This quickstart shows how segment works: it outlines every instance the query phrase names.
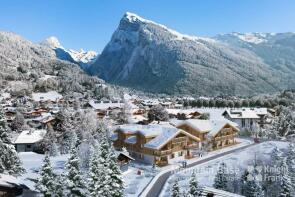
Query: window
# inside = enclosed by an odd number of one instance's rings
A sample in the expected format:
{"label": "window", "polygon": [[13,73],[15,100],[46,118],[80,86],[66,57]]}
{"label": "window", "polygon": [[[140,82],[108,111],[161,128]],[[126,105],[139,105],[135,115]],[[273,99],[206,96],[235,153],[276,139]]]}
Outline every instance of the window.
{"label": "window", "polygon": [[245,127],[245,119],[242,119],[242,127]]}
{"label": "window", "polygon": [[27,145],[27,148],[30,149],[31,147],[31,145]]}
{"label": "window", "polygon": [[178,156],[183,156],[183,152],[182,151],[178,153]]}
{"label": "window", "polygon": [[173,152],[170,156],[170,157],[172,160],[175,156]]}

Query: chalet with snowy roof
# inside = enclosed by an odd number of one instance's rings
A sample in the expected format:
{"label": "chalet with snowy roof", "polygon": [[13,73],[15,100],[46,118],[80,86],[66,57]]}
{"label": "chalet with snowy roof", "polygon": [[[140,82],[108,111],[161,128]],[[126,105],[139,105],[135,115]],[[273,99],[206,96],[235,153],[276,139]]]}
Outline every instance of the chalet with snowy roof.
{"label": "chalet with snowy roof", "polygon": [[235,136],[236,136],[239,129],[237,128],[237,124],[227,120],[204,120],[194,119],[191,119],[183,121],[177,123],[176,127],[183,130],[200,139],[201,141],[199,148],[202,149],[202,146],[207,143],[209,147],[206,147],[212,150],[214,150],[222,148],[236,144]]}
{"label": "chalet with snowy roof", "polygon": [[175,161],[184,159],[192,157],[192,149],[198,148],[200,140],[199,138],[188,133],[183,130],[177,128],[170,125],[142,125],[131,124],[127,125],[122,125],[117,128],[114,132],[112,137],[113,143],[115,148],[120,150],[125,147],[133,158],[149,164],[166,165]]}
{"label": "chalet with snowy roof", "polygon": [[112,112],[117,111],[121,111],[123,109],[124,105],[124,103],[117,101],[118,102],[104,101],[100,101],[90,100],[88,104],[95,110],[99,118],[102,118],[111,114]]}
{"label": "chalet with snowy roof", "polygon": [[0,174],[0,197],[12,197],[19,196],[23,194],[23,190],[27,189],[29,188],[22,184],[21,184],[19,180],[15,177],[10,175],[4,174]]}
{"label": "chalet with snowy roof", "polygon": [[240,109],[235,109],[225,110],[223,114],[222,115],[226,118],[237,124],[238,124],[239,128],[244,129],[248,129],[253,130],[257,124],[264,122],[264,118],[265,118],[267,114],[267,110],[256,109],[252,108],[253,109],[247,108],[244,108]]}
{"label": "chalet with snowy roof", "polygon": [[176,118],[181,120],[190,119],[194,119],[201,118],[199,117],[203,114],[202,113],[194,109],[166,109],[168,113],[170,118]]}
{"label": "chalet with snowy roof", "polygon": [[41,103],[57,103],[61,101],[62,101],[63,97],[63,96],[55,91],[48,91],[50,92],[40,93],[32,93],[32,97],[33,101]]}
{"label": "chalet with snowy roof", "polygon": [[16,147],[17,152],[28,152],[37,151],[37,146],[36,148],[37,143],[41,142],[44,138],[47,132],[46,130],[24,130],[26,131],[22,131],[20,135],[17,138],[14,143]]}

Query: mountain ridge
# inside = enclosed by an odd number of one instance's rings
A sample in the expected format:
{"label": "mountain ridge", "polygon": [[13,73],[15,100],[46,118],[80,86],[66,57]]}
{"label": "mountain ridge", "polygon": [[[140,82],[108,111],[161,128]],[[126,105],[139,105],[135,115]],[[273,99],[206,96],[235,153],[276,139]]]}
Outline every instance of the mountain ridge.
{"label": "mountain ridge", "polygon": [[[99,76],[108,82],[155,93],[181,94],[204,95],[212,95],[227,94],[234,95],[238,94],[243,95],[278,91],[286,87],[285,82],[281,82],[283,73],[265,62],[265,58],[262,57],[245,47],[240,47],[220,39],[184,35],[177,32],[155,22],[144,19],[135,14],[126,13],[122,18],[117,29],[99,57],[90,67],[89,71],[91,74]],[[294,80],[292,80],[289,85],[294,85]]]}

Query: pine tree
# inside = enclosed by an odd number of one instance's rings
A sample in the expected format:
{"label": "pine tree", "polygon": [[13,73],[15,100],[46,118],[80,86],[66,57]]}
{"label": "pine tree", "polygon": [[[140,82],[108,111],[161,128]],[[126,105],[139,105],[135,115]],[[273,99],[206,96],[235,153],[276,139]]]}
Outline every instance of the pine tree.
{"label": "pine tree", "polygon": [[283,160],[282,168],[280,168],[284,170],[281,170],[280,174],[281,178],[280,191],[280,197],[291,197],[292,187],[292,183],[290,178],[287,164],[286,159]]}
{"label": "pine tree", "polygon": [[247,197],[262,197],[264,196],[264,192],[263,192],[261,184],[257,177],[257,175],[254,170],[252,173],[248,172],[248,173],[246,181],[244,188],[244,192],[243,195],[245,195]]}
{"label": "pine tree", "polygon": [[99,190],[105,195],[103,196],[111,197],[116,196],[114,197],[119,197],[123,196],[123,183],[120,170],[116,161],[117,161],[116,156],[113,149],[112,148],[107,136],[106,132],[101,135],[100,148],[100,156],[98,162],[102,165],[105,172],[103,181],[102,181],[100,187],[99,185]]}
{"label": "pine tree", "polygon": [[286,161],[288,166],[288,171],[289,171],[292,184],[295,185],[295,147],[294,143],[290,143],[288,148],[287,159]]}
{"label": "pine tree", "polygon": [[54,197],[64,197],[65,195],[64,180],[65,182],[64,175],[62,174],[60,175],[56,175],[55,181],[56,180],[55,184]]}
{"label": "pine tree", "polygon": [[94,197],[98,196],[102,196],[103,194],[104,185],[103,184],[105,180],[106,174],[106,169],[104,165],[104,163],[100,163],[100,146],[97,146],[98,150],[93,152],[91,155],[90,165],[89,172],[89,181],[88,188],[90,195],[90,196]]}
{"label": "pine tree", "polygon": [[225,163],[223,162],[222,162],[219,167],[219,169],[215,177],[214,184],[214,188],[219,189],[226,191],[228,191],[229,190],[228,185],[228,180],[227,167]]}
{"label": "pine tree", "polygon": [[109,152],[109,156],[108,158],[109,162],[109,166],[111,182],[111,189],[112,197],[123,197],[124,188],[123,181],[121,176],[121,172],[117,162],[117,157],[114,150],[112,146],[111,147]]}
{"label": "pine tree", "polygon": [[0,148],[1,152],[0,157],[0,173],[5,173],[3,172],[10,174],[18,175],[24,172],[21,162],[18,156],[14,146],[11,142],[8,136],[6,120],[5,119],[2,109],[0,109]]}
{"label": "pine tree", "polygon": [[274,166],[280,166],[282,160],[283,154],[281,150],[277,147],[276,147],[272,150],[271,155],[271,160],[273,161],[271,161]]}
{"label": "pine tree", "polygon": [[43,162],[44,162],[40,172],[40,176],[37,183],[36,187],[44,197],[51,197],[54,192],[55,188],[55,177],[50,161],[49,155],[46,154],[46,155]]}
{"label": "pine tree", "polygon": [[192,197],[197,197],[201,196],[202,192],[202,190],[198,183],[197,178],[195,173],[193,173],[190,179],[189,184],[189,196]]}
{"label": "pine tree", "polygon": [[59,148],[57,144],[55,143],[57,142],[52,142],[50,146],[49,152],[50,156],[59,156],[60,154]]}
{"label": "pine tree", "polygon": [[3,143],[10,144],[11,144],[11,142],[8,136],[7,125],[4,113],[2,108],[0,108],[0,139],[1,139]]}
{"label": "pine tree", "polygon": [[67,190],[68,196],[73,197],[82,197],[87,196],[85,190],[85,185],[82,177],[80,168],[80,164],[76,147],[72,147],[69,159],[68,160],[66,167],[67,168],[66,183]]}
{"label": "pine tree", "polygon": [[172,197],[181,197],[181,195],[179,185],[177,180],[176,179],[172,187]]}

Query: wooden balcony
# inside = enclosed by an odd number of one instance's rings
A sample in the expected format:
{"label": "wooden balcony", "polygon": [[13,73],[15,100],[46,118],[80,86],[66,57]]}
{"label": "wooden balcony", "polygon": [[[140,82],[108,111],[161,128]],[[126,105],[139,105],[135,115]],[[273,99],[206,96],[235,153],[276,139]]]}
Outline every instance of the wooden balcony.
{"label": "wooden balcony", "polygon": [[199,147],[199,145],[197,144],[188,144],[190,145],[185,145],[185,147],[183,148],[188,149],[194,149]]}
{"label": "wooden balcony", "polygon": [[174,152],[180,151],[184,149],[182,147],[179,147],[175,148],[166,150],[158,151],[154,151],[154,155],[159,156],[163,156],[172,154]]}
{"label": "wooden balcony", "polygon": [[172,140],[172,144],[180,143],[185,142],[186,142],[187,137],[180,137],[176,138]]}

